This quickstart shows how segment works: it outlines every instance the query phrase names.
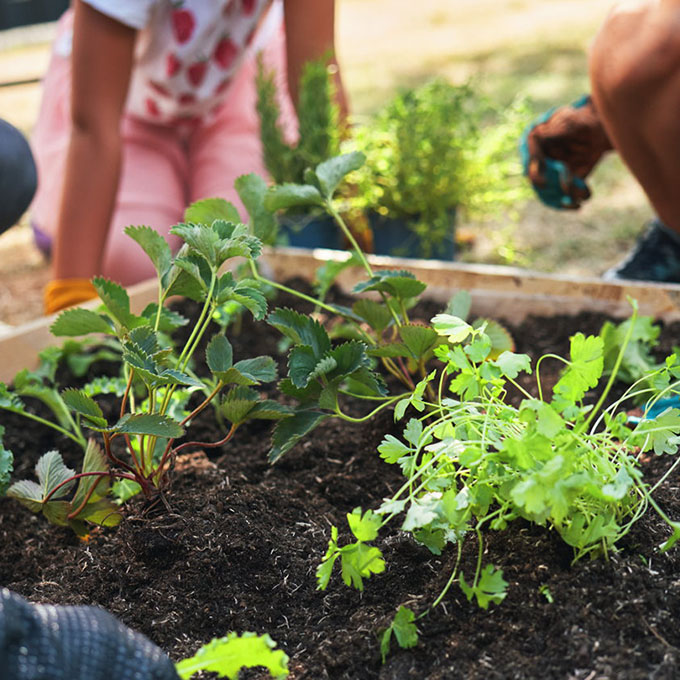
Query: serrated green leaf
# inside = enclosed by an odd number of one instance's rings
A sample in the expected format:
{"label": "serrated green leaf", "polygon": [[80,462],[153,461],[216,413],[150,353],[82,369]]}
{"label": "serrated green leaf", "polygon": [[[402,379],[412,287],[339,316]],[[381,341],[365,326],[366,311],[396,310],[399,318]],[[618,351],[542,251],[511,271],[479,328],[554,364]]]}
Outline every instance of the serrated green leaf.
{"label": "serrated green leaf", "polygon": [[421,421],[413,418],[409,420],[403,433],[406,440],[411,443],[414,447],[418,447],[420,439],[423,433],[423,425]]}
{"label": "serrated green leaf", "polygon": [[381,443],[378,447],[378,451],[382,459],[389,463],[395,463],[404,456],[410,454],[412,450],[402,442],[392,435],[387,434]]}
{"label": "serrated green leaf", "polygon": [[275,380],[277,376],[277,368],[276,363],[272,357],[266,356],[260,356],[249,359],[243,360],[236,363],[233,368],[253,384],[267,383]]}
{"label": "serrated green leaf", "polygon": [[399,329],[399,336],[410,352],[415,359],[421,359],[427,352],[433,348],[438,341],[438,333],[433,329],[428,327],[410,324],[404,324]]}
{"label": "serrated green leaf", "polygon": [[218,373],[226,371],[233,366],[233,349],[231,344],[227,338],[223,335],[218,334],[211,339],[206,349],[206,361],[208,366],[212,373]]}
{"label": "serrated green leaf", "polygon": [[60,526],[69,526],[68,516],[71,511],[71,504],[67,501],[50,500],[42,506],[42,511],[45,517],[53,524]]}
{"label": "serrated green leaf", "polygon": [[69,388],[60,393],[65,404],[73,411],[81,415],[92,425],[98,428],[103,428],[107,426],[107,422],[100,407],[92,398],[87,396],[84,392],[73,388]]}
{"label": "serrated green leaf", "polygon": [[352,308],[353,312],[367,323],[376,333],[381,334],[392,322],[392,316],[388,307],[374,300],[363,298],[354,303]]}
{"label": "serrated green leaf", "polygon": [[[170,333],[187,324],[189,320],[180,314],[166,307],[161,307],[161,312],[158,327],[159,332]],[[141,315],[144,318],[148,320],[150,325],[154,325],[158,315],[158,307],[157,303],[151,303],[146,306]]]}
{"label": "serrated green leaf", "polygon": [[93,311],[79,308],[75,308],[62,311],[49,328],[51,333],[58,337],[73,337],[85,335],[92,333],[100,333],[113,334],[114,330],[108,319],[104,316]]}
{"label": "serrated green leaf", "polygon": [[334,157],[320,163],[315,170],[315,174],[321,189],[327,199],[331,199],[339,184],[345,177],[349,173],[358,169],[363,165],[366,159],[365,155],[360,152],[357,151]]}
{"label": "serrated green leaf", "polygon": [[309,185],[287,184],[283,184],[270,187],[264,198],[264,207],[271,212],[297,207],[323,206],[323,197],[316,187]]}
{"label": "serrated green leaf", "polygon": [[155,230],[148,226],[129,226],[124,229],[126,234],[140,245],[152,262],[158,275],[161,279],[166,276],[170,268],[172,261],[172,253],[169,245],[165,239]]}
{"label": "serrated green leaf", "polygon": [[571,339],[571,362],[555,386],[553,392],[572,403],[580,401],[588,390],[595,387],[598,383],[603,371],[603,341],[601,337],[590,336],[586,337],[583,333],[577,333]]}
{"label": "serrated green leaf", "polygon": [[42,509],[43,490],[40,485],[35,482],[28,480],[22,480],[12,484],[7,491],[6,495],[17,500],[31,511],[38,514]]}
{"label": "serrated green leaf", "polygon": [[515,354],[511,352],[503,352],[497,358],[494,363],[500,369],[502,374],[513,380],[519,375],[520,371],[531,372],[531,361],[529,356],[525,354]]}
{"label": "serrated green leaf", "polygon": [[370,356],[381,358],[391,358],[404,357],[408,358],[412,356],[410,351],[404,343],[398,342],[400,343],[390,343],[370,348],[367,353]]}
{"label": "serrated green leaf", "polygon": [[381,651],[383,664],[389,652],[391,637],[393,633],[399,645],[402,649],[415,647],[418,643],[418,632],[415,623],[415,615],[412,610],[404,606],[400,606],[391,624],[384,632],[381,638]]}
{"label": "serrated green leaf", "polygon": [[278,229],[278,223],[272,212],[266,209],[264,203],[264,198],[268,188],[266,181],[261,177],[253,173],[237,177],[235,183],[235,188],[249,215],[253,234],[259,238],[264,244],[273,245],[276,240]]}
{"label": "serrated green leaf", "polygon": [[312,350],[315,357],[320,359],[332,348],[328,334],[320,323],[310,317],[286,308],[278,308],[267,316],[267,322],[276,328],[284,335],[292,340],[295,344],[308,345]]}
{"label": "serrated green leaf", "polygon": [[500,603],[506,597],[508,583],[503,578],[503,571],[500,569],[496,570],[493,566],[489,564],[482,569],[479,580],[475,587],[469,586],[465,581],[463,574],[460,575],[460,586],[469,601],[475,596],[480,607],[487,609],[490,603]]}
{"label": "serrated green leaf", "polygon": [[210,226],[215,220],[223,220],[235,223],[241,222],[240,214],[234,205],[222,198],[207,198],[196,201],[186,208],[184,215],[184,222]]}
{"label": "serrated green leaf", "polygon": [[305,388],[313,377],[327,373],[335,368],[336,364],[332,358],[326,357],[318,360],[310,346],[297,346],[290,351],[288,359],[288,368],[289,376],[295,386],[299,388]]}
{"label": "serrated green leaf", "polygon": [[238,386],[231,389],[225,396],[219,406],[219,412],[230,422],[235,425],[240,425],[248,419],[251,412],[255,407],[259,400],[259,395],[254,391],[245,387]]}
{"label": "serrated green leaf", "polygon": [[187,680],[200,671],[210,671],[218,673],[220,677],[225,677],[233,680],[237,678],[241,669],[261,666],[267,668],[270,674],[277,679],[288,675],[288,656],[281,650],[275,650],[276,645],[268,635],[258,636],[254,633],[245,633],[241,636],[231,632],[228,636],[213,640],[199,649],[194,656],[183,660],[175,664],[176,671],[182,680]]}
{"label": "serrated green leaf", "polygon": [[377,536],[382,522],[381,518],[370,509],[363,513],[361,508],[357,507],[352,512],[347,514],[347,518],[350,529],[357,540],[366,542],[374,540]]}
{"label": "serrated green leaf", "polygon": [[147,323],[146,319],[137,316],[131,313],[129,297],[127,292],[123,287],[116,283],[102,277],[94,277],[92,282],[107,311],[117,323],[121,325],[124,329],[132,329]]}
{"label": "serrated green leaf", "polygon": [[[189,247],[205,259],[212,269],[217,267],[217,250],[219,245],[220,237],[213,229],[203,224],[185,223],[175,225],[171,228],[170,233],[181,238]],[[190,260],[188,261],[183,258],[175,258],[175,265],[180,266],[196,278],[195,263]],[[191,269],[187,267],[187,262],[191,265]]]}
{"label": "serrated green leaf", "polygon": [[63,485],[53,496],[53,498],[60,498],[69,493],[73,485],[73,481],[66,482],[75,475],[75,472],[64,464],[62,457],[57,451],[50,451],[41,456],[35,467],[35,471],[42,489],[42,498],[44,498],[54,489],[61,484]]}
{"label": "serrated green leaf", "polygon": [[375,291],[388,293],[399,300],[406,300],[420,295],[427,287],[425,283],[418,281],[412,273],[405,270],[381,270],[367,281],[361,282],[355,285],[354,292],[359,293],[370,291]]}
{"label": "serrated green leaf", "polygon": [[318,425],[329,416],[322,412],[311,410],[298,411],[290,417],[280,421],[276,424],[272,438],[272,445],[268,457],[269,463],[275,463],[283,455],[290,450],[305,436],[318,426]]}
{"label": "serrated green leaf", "polygon": [[248,414],[249,419],[276,420],[280,420],[291,416],[295,413],[293,409],[287,406],[272,400],[263,400],[258,402]]}
{"label": "serrated green leaf", "polygon": [[473,329],[471,325],[466,322],[462,319],[448,314],[439,314],[431,319],[432,326],[438,334],[446,337],[450,343],[455,344],[463,342],[471,333]]}
{"label": "serrated green leaf", "polygon": [[289,378],[281,380],[278,384],[278,389],[283,394],[297,399],[303,406],[307,406],[311,404],[316,403],[322,390],[322,385],[318,382],[311,382],[304,388],[297,388]]}
{"label": "serrated green leaf", "polygon": [[139,414],[126,414],[114,425],[107,430],[111,433],[116,433],[138,435],[145,435],[157,437],[162,437],[170,439],[178,438],[184,434],[184,430],[176,420],[159,414],[149,414],[141,413]]}
{"label": "serrated green leaf", "polygon": [[265,318],[267,311],[267,301],[262,292],[254,287],[246,285],[242,282],[239,282],[234,290],[230,294],[229,299],[239,303],[249,310],[256,320],[261,320]]}
{"label": "serrated green leaf", "polygon": [[351,585],[358,590],[363,591],[363,579],[368,578],[373,574],[378,574],[384,572],[385,568],[385,563],[380,550],[376,547],[367,545],[361,541],[357,543],[345,546],[341,550],[341,565],[342,579],[347,586]]}

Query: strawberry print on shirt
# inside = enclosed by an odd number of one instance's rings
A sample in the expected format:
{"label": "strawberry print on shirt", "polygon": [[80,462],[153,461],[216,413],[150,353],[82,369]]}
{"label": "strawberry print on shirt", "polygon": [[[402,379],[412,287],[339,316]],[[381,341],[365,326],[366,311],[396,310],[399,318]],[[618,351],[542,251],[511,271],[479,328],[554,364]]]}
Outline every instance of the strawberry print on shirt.
{"label": "strawberry print on shirt", "polygon": [[128,112],[144,120],[169,124],[187,120],[208,119],[217,110],[249,49],[252,38],[274,0],[84,0],[103,13],[139,30],[134,66],[126,105]]}

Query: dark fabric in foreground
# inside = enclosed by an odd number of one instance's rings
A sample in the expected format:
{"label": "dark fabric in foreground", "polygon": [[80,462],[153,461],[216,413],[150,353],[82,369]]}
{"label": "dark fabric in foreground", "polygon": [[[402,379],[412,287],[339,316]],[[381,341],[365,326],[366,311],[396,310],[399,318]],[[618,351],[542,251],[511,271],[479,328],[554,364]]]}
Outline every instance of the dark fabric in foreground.
{"label": "dark fabric in foreground", "polygon": [[60,606],[33,604],[7,589],[0,589],[0,676],[5,680],[179,680],[173,664],[163,651],[144,636],[128,628],[107,612],[96,607],[82,606]]}

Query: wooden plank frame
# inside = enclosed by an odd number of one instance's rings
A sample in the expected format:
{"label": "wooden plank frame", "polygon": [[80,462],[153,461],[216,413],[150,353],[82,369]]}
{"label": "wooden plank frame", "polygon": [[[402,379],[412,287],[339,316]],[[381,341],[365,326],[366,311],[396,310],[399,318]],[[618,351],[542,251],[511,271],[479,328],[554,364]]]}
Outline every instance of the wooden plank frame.
{"label": "wooden plank frame", "polygon": [[[418,278],[428,284],[427,297],[445,302],[458,290],[467,290],[472,296],[472,313],[478,316],[488,316],[512,322],[519,322],[528,315],[549,316],[556,314],[577,314],[583,311],[596,311],[618,318],[625,318],[631,313],[630,298],[637,300],[640,313],[665,322],[680,320],[680,285],[639,282],[606,282],[601,280],[552,275],[508,267],[466,264],[462,263],[369,256],[369,260],[376,269],[404,269],[410,271]],[[54,316],[42,318],[0,335],[0,381],[9,382],[22,367],[36,367],[38,353],[46,347],[60,342],[48,332]],[[340,251],[279,248],[267,249],[260,259],[264,274],[274,280],[283,281],[294,276],[313,280],[316,270],[326,261],[347,258],[350,254]],[[139,283],[128,289],[133,311],[138,312],[157,297],[156,281]],[[362,268],[353,267],[345,270],[338,278],[339,285],[348,291],[366,276]],[[83,306],[97,307],[94,301]]]}

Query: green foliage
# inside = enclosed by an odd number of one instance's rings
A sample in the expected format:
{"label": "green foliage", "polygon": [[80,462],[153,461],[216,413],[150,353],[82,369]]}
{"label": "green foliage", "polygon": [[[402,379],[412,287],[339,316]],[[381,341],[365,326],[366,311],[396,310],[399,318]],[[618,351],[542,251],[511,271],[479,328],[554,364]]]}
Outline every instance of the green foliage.
{"label": "green foliage", "polygon": [[227,678],[234,680],[238,678],[240,670],[244,668],[263,667],[267,669],[271,677],[280,678],[288,676],[288,656],[281,650],[275,650],[276,644],[267,634],[259,636],[254,633],[245,633],[241,635],[230,633],[226,637],[214,639],[199,649],[196,654],[175,664],[176,671],[182,680],[187,680],[200,671],[211,671],[217,673],[217,678]]}
{"label": "green foliage", "polygon": [[106,497],[110,483],[106,458],[97,444],[90,440],[86,449],[81,473],[78,475],[64,464],[61,455],[55,451],[48,452],[39,459],[35,469],[38,482],[23,480],[11,485],[6,495],[16,499],[34,513],[41,512],[50,522],[62,526],[68,526],[81,537],[88,533],[86,522],[107,526],[115,526],[121,521],[121,515],[116,505]]}
{"label": "green foliage", "polygon": [[4,495],[10,482],[10,477],[13,470],[13,454],[3,446],[3,440],[5,429],[1,424],[0,426],[0,496]]}
{"label": "green foliage", "polygon": [[359,590],[363,590],[363,580],[374,574],[382,573],[385,569],[385,563],[379,549],[366,544],[377,537],[381,522],[380,518],[369,509],[363,514],[361,508],[355,508],[352,513],[347,514],[348,522],[353,535],[358,540],[340,547],[338,543],[338,529],[333,527],[327,551],[316,572],[318,587],[325,590],[328,585],[335,562],[340,558],[342,578],[346,585],[351,585]]}
{"label": "green foliage", "polygon": [[529,195],[516,152],[517,140],[529,119],[529,112],[521,102],[499,111],[477,93],[471,84],[457,86],[438,78],[418,87],[407,90],[398,95],[367,123],[355,127],[350,145],[366,154],[367,164],[351,178],[358,188],[355,202],[361,209],[373,211],[385,216],[404,219],[425,242],[438,243],[451,233],[451,215],[462,208],[475,217],[485,216],[499,211]]}
{"label": "green foliage", "polygon": [[[680,409],[668,408],[652,420],[629,422],[621,404],[641,390],[634,384],[624,397],[602,409],[637,323],[635,307],[606,384],[596,404],[586,402],[589,391],[601,384],[604,371],[605,343],[601,337],[576,333],[571,339],[569,357],[545,355],[532,367],[529,357],[509,351],[492,353],[492,340],[486,333],[487,323],[471,324],[448,312],[433,317],[431,330],[441,339],[439,344],[424,333],[410,338],[412,350],[431,352],[442,364],[428,373],[395,406],[395,419],[402,419],[413,408],[400,437],[386,435],[377,451],[386,463],[399,466],[405,478],[404,484],[368,518],[366,531],[358,509],[348,519],[356,541],[340,548],[337,528],[333,527],[329,548],[317,571],[319,587],[326,588],[334,565],[340,558],[344,583],[362,590],[364,578],[385,569],[381,549],[366,544],[377,539],[382,526],[400,517],[400,527],[437,555],[452,543],[458,546],[458,559],[447,585],[434,604],[440,602],[456,578],[465,596],[485,609],[504,600],[508,586],[501,569],[484,562],[484,530],[503,530],[517,517],[553,529],[573,548],[575,561],[586,555],[608,555],[650,505],[673,531],[661,548],[667,551],[680,537],[680,525],[669,518],[653,498],[638,466],[639,455],[651,450],[657,455],[676,454],[680,443]],[[644,376],[647,383],[664,385],[664,395],[680,392],[675,356]],[[469,582],[459,570],[462,546],[471,532],[479,542],[475,573]],[[383,655],[389,650],[390,635],[407,626],[405,637],[410,643],[416,633],[412,613],[404,612],[382,636]],[[539,371],[544,361],[559,361],[564,368],[551,393],[544,396]],[[535,376],[538,398],[531,395],[516,379],[521,371]],[[467,314],[470,308],[460,296],[447,308]],[[524,396],[517,406],[507,399],[511,390]],[[403,326],[399,328],[404,345],[408,339]],[[367,559],[380,570],[368,569]],[[659,395],[650,388],[647,396]]]}
{"label": "green foliage", "polygon": [[[105,497],[113,479],[120,499],[138,489],[151,499],[166,489],[170,464],[176,453],[190,446],[208,447],[227,443],[241,423],[253,418],[281,420],[292,416],[292,410],[262,398],[247,387],[276,380],[276,368],[272,357],[262,356],[235,362],[228,338],[218,333],[207,345],[207,362],[212,374],[207,380],[196,377],[191,368],[193,358],[218,306],[234,303],[250,311],[255,318],[264,318],[268,306],[257,279],[237,278],[224,268],[230,259],[241,257],[252,263],[261,251],[261,242],[247,225],[241,223],[235,207],[222,199],[207,199],[188,206],[184,221],[170,230],[185,242],[174,257],[167,242],[155,231],[147,227],[127,227],[127,233],[143,249],[155,265],[158,281],[158,300],[138,315],[131,311],[128,293],[120,285],[99,277],[92,281],[103,303],[97,310],[70,309],[60,314],[51,327],[54,334],[70,337],[91,334],[107,336],[123,369],[123,380],[98,380],[82,389],[69,388],[61,393],[53,383],[57,359],[67,354],[64,350],[47,352],[37,373],[20,372],[15,379],[13,392],[0,385],[0,407],[51,424],[31,414],[22,402],[24,395],[39,399],[49,406],[58,422],[50,425],[85,447],[84,470],[78,476],[64,465],[57,451],[44,455],[36,470],[40,483],[20,480],[7,492],[35,511],[41,511],[51,521],[84,534],[86,522],[110,525],[120,520],[118,512],[111,514],[112,501]],[[212,403],[231,426],[223,441],[213,443],[187,441],[177,445],[194,416]],[[164,308],[167,298],[181,293],[197,301],[202,308],[185,344],[175,349],[165,335],[187,321]],[[118,419],[110,420],[103,412],[95,397],[105,392],[122,396]],[[241,188],[253,210],[262,205],[263,187],[252,178],[242,180]],[[100,434],[104,450],[84,445],[83,426]],[[186,389],[204,394],[203,400],[188,413],[185,409],[189,396],[177,396]],[[3,448],[0,473],[12,463]],[[123,447],[112,446],[117,438]],[[228,392],[220,405],[222,391]]]}
{"label": "green foliage", "polygon": [[258,71],[256,79],[257,97],[257,109],[260,120],[260,129],[265,165],[269,173],[277,184],[294,183],[303,183],[305,170],[339,154],[339,125],[338,108],[334,101],[334,91],[329,70],[329,58],[306,62],[299,85],[299,138],[295,144],[287,142],[279,125],[281,112],[276,97],[276,88],[273,72],[266,70],[261,59],[258,63]]}
{"label": "green foliage", "polygon": [[410,648],[416,646],[418,642],[418,632],[415,623],[415,615],[412,610],[404,606],[400,606],[389,627],[383,633],[381,637],[381,652],[383,664],[389,652],[391,639],[393,634],[401,648]]}

